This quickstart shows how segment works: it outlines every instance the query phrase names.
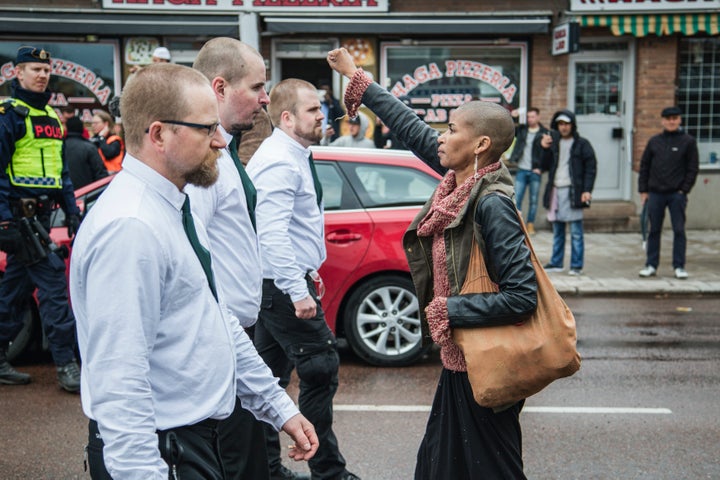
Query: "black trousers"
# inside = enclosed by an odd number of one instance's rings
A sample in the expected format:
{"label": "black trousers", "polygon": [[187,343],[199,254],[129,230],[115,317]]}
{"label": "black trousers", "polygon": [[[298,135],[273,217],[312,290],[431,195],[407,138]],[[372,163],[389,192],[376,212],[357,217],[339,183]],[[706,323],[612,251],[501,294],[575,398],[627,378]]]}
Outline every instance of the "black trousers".
{"label": "black trousers", "polygon": [[65,262],[54,253],[49,253],[47,257],[32,265],[25,265],[17,259],[15,255],[9,255],[5,272],[0,285],[0,344],[13,340],[22,327],[22,316],[18,315],[17,308],[24,299],[29,298],[35,287],[37,287],[41,322],[48,339],[51,353],[56,366],[63,366],[75,359],[75,320],[68,302],[67,285],[65,273]]}
{"label": "black trousers", "polygon": [[[319,301],[316,316],[309,320],[296,318],[295,308],[289,296],[278,289],[272,280],[265,279],[263,283],[262,303],[258,321],[255,327],[255,345],[262,358],[280,380],[280,385],[284,388],[288,385],[291,372],[295,367],[299,381],[299,410],[314,425],[319,441],[318,452],[309,462],[313,479],[322,480],[336,478],[344,472],[346,463],[339,450],[337,439],[332,429],[333,417],[332,401],[338,386],[339,359],[336,340],[326,323]],[[268,425],[266,431],[268,456],[271,473],[281,465],[278,433]],[[317,298],[314,284],[308,276],[308,287],[312,297]]]}
{"label": "black trousers", "polygon": [[647,257],[646,264],[657,268],[659,264],[661,239],[666,207],[669,211],[673,233],[673,245],[672,262],[673,268],[684,268],[686,260],[686,246],[687,242],[685,228],[687,200],[687,196],[678,192],[664,193],[650,192],[648,198],[648,212],[650,223],[650,229],[647,242]]}
{"label": "black trousers", "polygon": [[242,407],[239,398],[230,417],[219,422],[220,449],[221,457],[227,480],[269,480],[269,470],[265,434],[265,423],[257,420],[252,413]]}
{"label": "black trousers", "polygon": [[[193,425],[180,427],[163,431],[158,431],[159,449],[162,457],[169,467],[169,480],[223,480],[225,476],[219,454],[218,421],[209,419]],[[99,432],[96,420],[89,420],[89,436],[87,448],[87,460],[91,478],[95,480],[112,480],[104,464],[103,452],[104,444]]]}

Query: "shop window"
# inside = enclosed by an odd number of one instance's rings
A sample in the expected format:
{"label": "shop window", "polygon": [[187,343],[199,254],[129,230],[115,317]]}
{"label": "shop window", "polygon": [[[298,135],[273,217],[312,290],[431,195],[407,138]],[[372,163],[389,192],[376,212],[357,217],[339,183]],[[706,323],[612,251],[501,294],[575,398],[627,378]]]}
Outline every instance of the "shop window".
{"label": "shop window", "polygon": [[716,158],[720,151],[720,38],[683,38],[680,43],[677,104],[683,111],[683,123],[687,131],[697,139],[701,163],[709,163],[713,152]]}
{"label": "shop window", "polygon": [[382,45],[381,82],[396,96],[404,101],[428,123],[443,126],[448,122],[450,111],[471,100],[481,100],[495,102],[510,110],[526,106],[527,45],[520,42],[501,42],[490,44],[477,43],[455,44],[412,42],[405,41],[398,44],[387,43]]}
{"label": "shop window", "polygon": [[[115,94],[116,66],[118,62],[118,46],[116,42],[80,43],[55,41],[51,42],[33,41],[30,45],[50,51],[52,60],[52,71],[48,89],[53,93],[50,105],[59,109],[65,107],[74,107],[76,112],[84,122],[90,123],[94,109],[108,110],[108,103]],[[11,83],[14,76],[14,61],[18,47],[27,43],[14,41],[0,41],[0,99],[11,96]]]}

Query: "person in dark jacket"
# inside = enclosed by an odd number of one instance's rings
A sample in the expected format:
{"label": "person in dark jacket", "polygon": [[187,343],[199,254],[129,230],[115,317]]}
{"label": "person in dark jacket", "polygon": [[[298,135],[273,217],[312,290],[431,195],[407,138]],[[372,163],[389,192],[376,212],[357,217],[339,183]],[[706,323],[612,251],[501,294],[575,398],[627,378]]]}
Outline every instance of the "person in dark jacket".
{"label": "person in dark jacket", "polygon": [[[445,177],[408,228],[403,241],[417,295],[424,327],[440,346],[443,368],[425,433],[417,455],[414,479],[524,478],[519,417],[524,401],[493,410],[479,406],[474,400],[463,355],[452,336],[452,329],[517,323],[522,316],[533,312],[537,306],[537,282],[514,201],[512,177],[500,158],[514,139],[514,124],[507,109],[489,102],[471,101],[451,112],[448,130],[441,135],[423,121],[409,108],[355,66],[351,55],[343,47],[327,54],[331,68],[351,79],[344,95],[349,116],[355,116],[358,105],[363,104],[381,118],[401,141],[422,160]],[[491,278],[498,286],[497,293],[459,294],[467,274],[473,238],[484,244],[484,258]]]}
{"label": "person in dark jacket", "polygon": [[544,195],[543,203],[548,212],[548,220],[552,222],[554,235],[551,261],[544,267],[547,271],[558,272],[563,270],[566,224],[570,223],[571,241],[571,258],[569,275],[582,275],[584,261],[583,208],[589,208],[596,175],[597,163],[594,151],[589,142],[578,134],[575,114],[568,110],[560,110],[554,114],[551,124],[551,136],[543,138],[542,145],[545,150],[543,157],[543,171],[549,171],[548,181]]}
{"label": "person in dark jacket", "polygon": [[81,120],[76,117],[72,117],[66,120],[67,133],[64,143],[64,160],[68,167],[71,180],[75,189],[80,188],[104,177],[107,175],[102,159],[95,145],[83,137],[84,126]]}
{"label": "person in dark jacket", "polygon": [[327,138],[327,143],[333,142],[340,137],[340,119],[344,117],[345,113],[338,99],[333,96],[333,90],[329,83],[325,82],[321,82],[318,88],[319,92],[322,92],[321,107],[323,113],[325,117],[323,121],[323,133]]}
{"label": "person in dark jacket", "polygon": [[518,125],[516,129],[516,141],[510,159],[511,165],[516,165],[518,169],[515,178],[516,204],[518,210],[522,211],[522,205],[525,193],[529,186],[528,205],[526,220],[528,233],[535,234],[534,222],[537,210],[542,171],[541,167],[543,152],[541,141],[544,135],[548,135],[549,131],[539,122],[540,112],[538,108],[532,107],[527,110],[527,123]]}
{"label": "person in dark jacket", "polygon": [[673,232],[673,265],[675,277],[679,279],[689,278],[685,269],[686,247],[685,221],[686,217],[687,197],[696,180],[699,168],[698,151],[695,139],[681,129],[681,109],[673,105],[661,111],[663,132],[652,137],[649,141],[642,156],[638,181],[638,188],[643,206],[647,204],[650,227],[647,244],[646,265],[638,274],[642,277],[655,277],[659,263],[660,242],[665,209],[669,209]]}

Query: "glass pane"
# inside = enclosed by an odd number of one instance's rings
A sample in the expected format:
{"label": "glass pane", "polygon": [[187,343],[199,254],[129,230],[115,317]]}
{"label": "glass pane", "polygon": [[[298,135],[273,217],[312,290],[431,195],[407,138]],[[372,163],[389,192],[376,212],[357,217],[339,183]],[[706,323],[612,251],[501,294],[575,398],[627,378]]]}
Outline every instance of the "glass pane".
{"label": "glass pane", "polygon": [[[681,39],[679,58],[679,84],[677,102],[678,106],[683,110],[683,125],[689,133],[695,137],[699,144],[710,144],[710,150],[720,148],[720,82],[720,39],[716,38]],[[701,156],[701,161],[707,161],[707,157]]]}
{"label": "glass pane", "polygon": [[355,168],[355,172],[367,195],[366,207],[375,207],[395,205],[422,205],[427,201],[436,187],[438,181],[424,173],[414,169],[402,167],[370,165],[360,165]]}
{"label": "glass pane", "polygon": [[612,115],[617,115],[621,113],[622,91],[622,63],[616,62],[603,62],[599,63],[576,63],[575,111],[579,115],[601,114]]}

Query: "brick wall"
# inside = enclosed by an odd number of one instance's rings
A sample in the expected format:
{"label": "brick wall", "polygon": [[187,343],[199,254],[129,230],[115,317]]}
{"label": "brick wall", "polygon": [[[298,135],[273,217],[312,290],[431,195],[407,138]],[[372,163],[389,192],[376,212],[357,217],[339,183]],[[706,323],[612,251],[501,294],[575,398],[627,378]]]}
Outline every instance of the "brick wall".
{"label": "brick wall", "polygon": [[550,121],[554,112],[567,107],[568,55],[551,56],[551,40],[550,35],[535,35],[530,47],[530,68],[528,86],[528,106],[540,108],[540,120],[546,127],[550,127]]}
{"label": "brick wall", "polygon": [[675,103],[675,81],[677,70],[678,37],[672,36],[660,37],[650,36],[637,39],[636,64],[635,109],[634,126],[635,130],[633,152],[633,170],[638,171],[642,154],[649,138],[662,130],[660,113],[662,109]]}

